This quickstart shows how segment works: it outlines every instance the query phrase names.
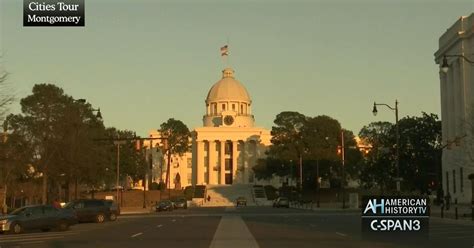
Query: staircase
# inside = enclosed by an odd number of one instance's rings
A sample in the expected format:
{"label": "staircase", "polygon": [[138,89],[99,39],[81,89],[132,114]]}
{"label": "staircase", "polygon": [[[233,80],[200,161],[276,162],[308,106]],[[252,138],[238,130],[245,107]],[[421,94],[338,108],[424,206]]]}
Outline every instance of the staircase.
{"label": "staircase", "polygon": [[267,198],[264,187],[260,185],[254,185],[252,188],[252,190],[254,201],[257,206],[268,206],[272,204],[272,201],[269,201]]}
{"label": "staircase", "polygon": [[[238,184],[234,185],[207,185],[207,191],[206,200],[202,206],[235,206],[236,199],[239,197],[245,197],[247,201],[247,206],[255,205],[252,194],[252,185]],[[211,201],[207,201],[207,196],[210,196]]]}

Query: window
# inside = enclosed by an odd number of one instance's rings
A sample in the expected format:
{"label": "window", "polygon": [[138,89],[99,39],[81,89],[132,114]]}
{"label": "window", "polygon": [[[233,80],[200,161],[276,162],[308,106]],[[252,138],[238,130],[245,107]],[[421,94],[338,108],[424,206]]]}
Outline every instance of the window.
{"label": "window", "polygon": [[84,203],[82,202],[77,202],[74,206],[75,209],[80,209],[84,208]]}
{"label": "window", "polygon": [[453,193],[456,193],[456,182],[455,177],[456,179],[455,175],[455,171],[453,168],[453,176],[452,174],[453,180]]}
{"label": "window", "polygon": [[55,208],[51,206],[45,206],[44,209],[45,214],[49,215],[54,214],[59,211]]}
{"label": "window", "polygon": [[187,180],[188,184],[192,184],[192,173],[187,173]]}
{"label": "window", "polygon": [[240,109],[241,109],[240,113],[243,114],[244,113],[243,109],[243,105],[242,104]]}
{"label": "window", "polygon": [[103,202],[99,201],[86,201],[85,204],[85,208],[90,208],[99,207],[104,205]]}
{"label": "window", "polygon": [[461,166],[460,171],[460,192],[463,192],[463,181],[464,183],[463,176],[463,169]]}
{"label": "window", "polygon": [[226,142],[225,145],[225,153],[226,155],[230,155],[232,150],[232,144],[230,142]]}
{"label": "window", "polygon": [[34,216],[38,215],[42,215],[43,213],[43,208],[41,207],[32,207],[29,212]]}
{"label": "window", "polygon": [[228,158],[226,158],[225,161],[225,170],[229,171],[232,170],[232,160]]}
{"label": "window", "polygon": [[213,114],[216,114],[217,112],[217,104],[216,103],[212,104],[213,106]]}
{"label": "window", "polygon": [[236,111],[235,110],[235,104],[232,104],[232,110]]}
{"label": "window", "polygon": [[226,110],[226,108],[225,104],[222,104],[222,110]]}
{"label": "window", "polygon": [[188,156],[187,161],[187,168],[192,168],[192,158],[189,158]]}

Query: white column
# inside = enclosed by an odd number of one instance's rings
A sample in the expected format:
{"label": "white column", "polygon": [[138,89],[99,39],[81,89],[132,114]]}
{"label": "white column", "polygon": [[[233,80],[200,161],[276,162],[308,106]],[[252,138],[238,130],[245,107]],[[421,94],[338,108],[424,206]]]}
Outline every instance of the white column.
{"label": "white column", "polygon": [[242,183],[248,183],[248,170],[247,151],[248,143],[244,141],[242,141],[241,145],[241,149],[240,153],[241,155],[241,164],[243,168],[242,175]]}
{"label": "white column", "polygon": [[223,142],[221,139],[220,144],[220,176],[220,180],[219,184],[225,184],[225,139]]}
{"label": "white column", "polygon": [[205,155],[204,146],[204,142],[202,141],[197,141],[197,171],[196,169],[197,177],[197,183],[198,185],[203,184],[204,180],[204,153]]}
{"label": "white column", "polygon": [[232,184],[237,183],[237,179],[238,179],[237,175],[238,161],[238,153],[237,149],[238,141],[232,141],[232,173],[233,177]]}
{"label": "white column", "polygon": [[453,136],[454,136],[453,132],[454,126],[454,122],[455,116],[453,102],[453,76],[452,78],[453,73],[452,70],[448,70],[447,74],[446,75],[446,81],[445,79],[446,85],[446,94],[447,92],[446,101],[447,99],[446,104],[448,114],[447,125],[447,140],[452,140]]}
{"label": "white column", "polygon": [[441,71],[439,72],[440,76],[440,85],[441,105],[441,110],[442,130],[442,139],[445,143],[448,139],[448,125],[449,113],[447,107],[448,104],[447,99],[447,74]]}
{"label": "white column", "polygon": [[459,71],[459,65],[458,60],[454,60],[452,64],[451,63],[452,77],[452,99],[454,111],[453,113],[454,115],[454,123],[453,138],[460,136],[461,129],[461,125],[462,117],[460,109],[460,104],[462,96],[460,87],[461,85]]}
{"label": "white column", "polygon": [[217,179],[215,174],[214,168],[216,165],[216,154],[217,156],[216,149],[216,143],[214,140],[210,140],[209,143],[209,168],[208,166],[209,172],[209,184],[217,184]]}

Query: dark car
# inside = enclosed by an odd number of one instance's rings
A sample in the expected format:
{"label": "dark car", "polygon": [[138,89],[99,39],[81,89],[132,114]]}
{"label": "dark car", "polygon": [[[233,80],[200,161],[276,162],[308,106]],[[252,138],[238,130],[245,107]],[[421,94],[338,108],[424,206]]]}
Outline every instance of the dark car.
{"label": "dark car", "polygon": [[65,209],[71,209],[75,212],[79,222],[86,222],[93,221],[99,223],[101,223],[108,219],[112,221],[116,220],[116,214],[110,208],[108,204],[104,200],[94,199],[81,199],[79,200],[75,200],[66,204]]}
{"label": "dark car", "polygon": [[245,206],[247,205],[247,201],[246,198],[241,196],[242,197],[238,197],[236,201],[236,206]]}
{"label": "dark car", "polygon": [[175,209],[181,208],[186,209],[187,209],[187,200],[183,198],[178,198],[174,200],[173,199],[173,204]]}
{"label": "dark car", "polygon": [[273,207],[279,208],[280,207],[284,207],[289,208],[289,199],[285,197],[278,197],[273,203]]}
{"label": "dark car", "polygon": [[38,229],[44,231],[48,231],[51,229],[56,228],[61,231],[67,230],[69,226],[76,224],[77,220],[74,212],[66,209],[58,209],[48,205],[34,205],[20,208],[12,212],[8,215],[0,216],[0,232],[8,232],[16,234],[23,232],[25,230],[33,230]]}
{"label": "dark car", "polygon": [[169,200],[161,200],[155,207],[155,208],[157,212],[164,211],[172,211],[174,207],[174,203]]}
{"label": "dark car", "polygon": [[111,212],[110,216],[109,217],[110,220],[115,221],[120,214],[120,208],[118,204],[112,200],[104,200],[104,201],[109,208]]}

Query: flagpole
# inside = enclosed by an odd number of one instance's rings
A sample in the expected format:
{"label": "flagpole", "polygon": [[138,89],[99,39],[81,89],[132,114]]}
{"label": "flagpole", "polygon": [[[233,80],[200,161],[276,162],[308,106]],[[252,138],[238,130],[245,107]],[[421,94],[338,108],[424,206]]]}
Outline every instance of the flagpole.
{"label": "flagpole", "polygon": [[229,49],[230,45],[229,40],[229,36],[227,36],[227,45],[226,43],[227,47],[228,51],[227,49],[227,56],[226,54],[227,60],[226,58],[227,62],[226,60],[227,64],[226,67],[228,68],[230,67],[229,56]]}

